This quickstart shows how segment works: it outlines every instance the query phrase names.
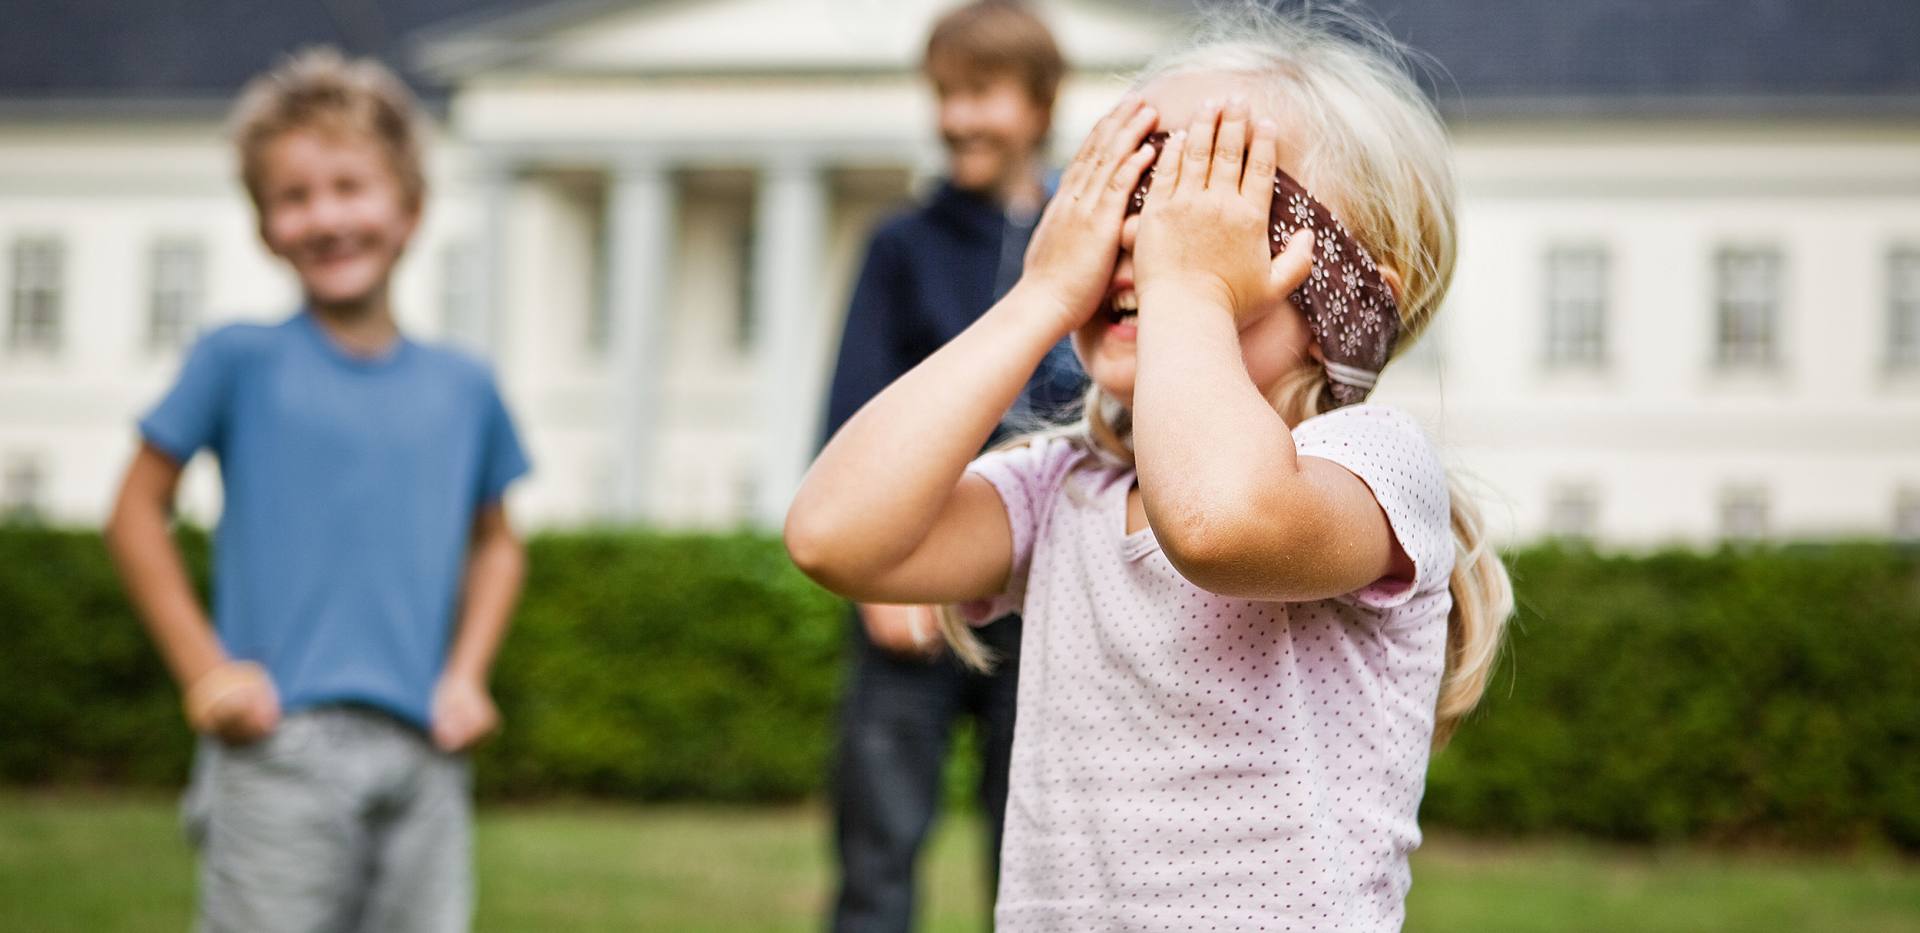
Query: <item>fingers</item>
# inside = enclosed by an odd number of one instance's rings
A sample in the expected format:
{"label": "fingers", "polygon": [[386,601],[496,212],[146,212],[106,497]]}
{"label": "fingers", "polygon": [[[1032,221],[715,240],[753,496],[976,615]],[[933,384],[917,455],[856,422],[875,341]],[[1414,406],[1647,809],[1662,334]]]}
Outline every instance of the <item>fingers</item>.
{"label": "fingers", "polygon": [[457,721],[450,719],[434,722],[433,731],[434,744],[442,751],[450,753],[457,752],[469,745],[476,739],[476,730],[471,722],[464,719]]}
{"label": "fingers", "polygon": [[1274,180],[1277,172],[1278,144],[1278,126],[1273,120],[1262,119],[1255,123],[1251,142],[1248,147],[1246,166],[1240,182],[1240,194],[1263,210],[1269,210],[1274,192]]}
{"label": "fingers", "polygon": [[1092,195],[1108,201],[1116,185],[1122,195],[1129,195],[1140,174],[1151,160],[1151,150],[1143,160],[1141,154],[1146,136],[1152,132],[1157,120],[1157,112],[1150,107],[1141,106],[1123,123],[1113,129],[1093,165],[1092,174],[1083,179],[1081,196]]}
{"label": "fingers", "polygon": [[1174,187],[1175,194],[1205,189],[1209,185],[1208,175],[1215,145],[1215,139],[1221,113],[1220,105],[1209,100],[1200,108],[1187,128],[1187,136],[1182,151],[1179,179]]}
{"label": "fingers", "polygon": [[[1304,229],[1294,236],[1282,252],[1272,258],[1269,268],[1269,280],[1274,292],[1284,295],[1290,293],[1305,283],[1312,267],[1315,238],[1310,229]],[[1271,192],[1270,182],[1267,189]]]}
{"label": "fingers", "polygon": [[1236,189],[1241,185],[1243,164],[1246,153],[1248,137],[1249,106],[1244,98],[1235,98],[1227,104],[1222,113],[1209,171],[1208,188]]}
{"label": "fingers", "polygon": [[277,704],[270,700],[256,707],[251,711],[249,725],[255,738],[263,738],[272,733],[279,723],[279,712]]}
{"label": "fingers", "polygon": [[1142,175],[1155,160],[1156,154],[1151,146],[1142,141],[1126,159],[1118,164],[1110,174],[1101,196],[1103,213],[1108,207],[1116,208],[1124,215],[1126,205]]}
{"label": "fingers", "polygon": [[480,696],[449,702],[444,710],[436,710],[432,727],[432,736],[437,747],[446,752],[458,752],[474,746],[498,730],[500,719],[497,709],[490,701]]}
{"label": "fingers", "polygon": [[1147,136],[1153,132],[1158,120],[1158,112],[1150,106],[1142,106],[1120,128],[1110,142],[1111,148],[1116,154],[1129,153],[1142,147]]}
{"label": "fingers", "polygon": [[[1114,152],[1116,135],[1124,138],[1139,121],[1143,110],[1150,110],[1139,97],[1131,97],[1122,101],[1100,119],[1089,133],[1062,179],[1061,191],[1070,195],[1078,194],[1103,181],[1107,170],[1127,149]],[[1148,129],[1139,131],[1139,138],[1151,129],[1151,118],[1148,118]],[[1129,149],[1138,143],[1136,139],[1125,146]]]}
{"label": "fingers", "polygon": [[251,661],[228,661],[203,675],[188,688],[185,703],[188,722],[195,731],[212,734],[232,744],[249,744],[265,738],[277,728],[281,715],[277,691],[263,667]]}
{"label": "fingers", "polygon": [[451,703],[448,708],[435,717],[433,724],[433,735],[437,746],[443,751],[455,752],[473,743],[482,730],[483,718],[479,711],[464,703]]}
{"label": "fingers", "polygon": [[1153,166],[1154,182],[1147,191],[1146,206],[1148,210],[1172,196],[1179,186],[1182,172],[1182,154],[1185,146],[1186,130],[1175,130],[1163,143]]}
{"label": "fingers", "polygon": [[265,738],[278,726],[280,713],[277,700],[271,692],[239,694],[228,697],[215,712],[211,730],[222,739],[235,744],[249,744]]}
{"label": "fingers", "polygon": [[1144,100],[1136,96],[1131,96],[1122,100],[1098,120],[1086,138],[1081,149],[1076,155],[1075,159],[1084,159],[1093,157],[1103,148],[1110,139],[1116,128],[1135,115],[1145,104]]}

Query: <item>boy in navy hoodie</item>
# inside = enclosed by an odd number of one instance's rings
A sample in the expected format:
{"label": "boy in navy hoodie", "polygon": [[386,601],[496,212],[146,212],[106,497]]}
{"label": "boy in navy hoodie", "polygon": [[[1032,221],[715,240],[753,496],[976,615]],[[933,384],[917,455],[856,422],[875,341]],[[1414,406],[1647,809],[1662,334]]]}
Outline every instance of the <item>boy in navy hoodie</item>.
{"label": "boy in navy hoodie", "polygon": [[[827,432],[829,437],[866,402],[973,322],[1018,279],[1029,235],[1047,196],[1041,163],[1054,99],[1065,65],[1046,25],[1017,3],[989,0],[957,8],[935,24],[923,65],[938,98],[939,131],[948,154],[948,176],[928,200],[884,222],[875,232],[853,295],[830,393]],[[971,716],[981,751],[980,803],[988,829],[989,878],[995,878],[1014,722],[1020,624],[1018,616],[997,620],[977,632],[1000,661],[991,673],[975,673],[945,650],[929,607],[859,605],[833,785],[840,881],[832,928],[843,933],[908,930],[913,917],[915,861],[939,802],[943,769],[954,721]],[[1050,354],[1007,422],[1016,429],[1072,407],[1086,384],[1070,349],[1063,344]]]}

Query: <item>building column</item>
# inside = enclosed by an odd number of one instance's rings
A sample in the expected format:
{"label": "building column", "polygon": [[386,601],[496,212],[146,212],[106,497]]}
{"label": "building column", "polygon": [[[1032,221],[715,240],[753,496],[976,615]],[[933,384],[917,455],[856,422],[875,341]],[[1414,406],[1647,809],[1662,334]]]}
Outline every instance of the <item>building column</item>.
{"label": "building column", "polygon": [[829,228],[826,186],[822,168],[809,157],[799,155],[772,160],[761,168],[755,206],[752,266],[754,303],[751,309],[755,353],[758,462],[751,516],[763,527],[778,528],[813,453],[818,431],[814,338],[820,324],[821,274]]}
{"label": "building column", "polygon": [[501,353],[507,334],[508,283],[506,273],[511,227],[511,206],[517,175],[514,165],[499,158],[482,155],[476,168],[475,181],[480,209],[478,241],[469,245],[464,268],[459,272],[466,277],[467,306],[456,311],[456,319],[448,321],[448,338],[493,362],[498,370],[504,362]]}
{"label": "building column", "polygon": [[672,270],[672,238],[675,209],[674,180],[667,166],[658,160],[638,159],[616,165],[609,184],[605,250],[616,429],[615,518],[626,521],[641,520],[648,516],[658,459],[666,313]]}

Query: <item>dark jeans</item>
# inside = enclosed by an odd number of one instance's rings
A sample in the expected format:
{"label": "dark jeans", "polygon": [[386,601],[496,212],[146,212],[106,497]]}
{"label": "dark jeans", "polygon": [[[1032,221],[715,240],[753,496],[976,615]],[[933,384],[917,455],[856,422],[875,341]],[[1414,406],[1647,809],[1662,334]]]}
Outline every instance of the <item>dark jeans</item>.
{"label": "dark jeans", "polygon": [[932,661],[897,658],[871,645],[855,619],[854,658],[841,713],[841,733],[832,788],[841,883],[832,922],[835,933],[906,933],[914,916],[916,860],[940,801],[943,771],[953,723],[962,716],[972,716],[981,752],[979,804],[988,829],[988,877],[996,883],[1015,716],[1020,619],[1012,615],[977,630],[981,639],[1001,660],[991,674],[974,673],[947,653]]}

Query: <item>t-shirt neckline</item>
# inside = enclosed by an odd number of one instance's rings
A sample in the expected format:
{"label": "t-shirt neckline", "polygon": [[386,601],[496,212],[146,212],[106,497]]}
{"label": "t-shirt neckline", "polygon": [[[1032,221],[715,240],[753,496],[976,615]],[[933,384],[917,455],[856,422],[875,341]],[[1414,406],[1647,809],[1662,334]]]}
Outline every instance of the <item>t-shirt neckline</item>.
{"label": "t-shirt neckline", "polygon": [[311,307],[304,305],[296,316],[303,328],[326,356],[338,363],[357,370],[378,370],[397,364],[409,349],[411,343],[403,332],[397,332],[394,340],[386,349],[376,355],[362,355],[350,351],[339,343],[327,330]]}

